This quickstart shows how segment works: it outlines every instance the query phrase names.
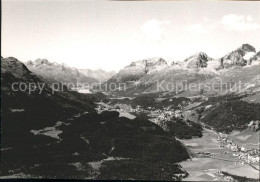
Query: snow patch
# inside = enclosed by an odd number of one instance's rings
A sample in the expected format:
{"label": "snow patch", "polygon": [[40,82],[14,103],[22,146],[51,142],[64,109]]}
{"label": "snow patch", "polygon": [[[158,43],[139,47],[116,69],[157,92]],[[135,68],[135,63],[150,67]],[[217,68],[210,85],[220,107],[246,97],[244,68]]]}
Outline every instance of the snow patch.
{"label": "snow patch", "polygon": [[86,142],[88,144],[89,144],[89,140],[83,136],[79,137]]}
{"label": "snow patch", "polygon": [[61,140],[59,136],[58,135],[62,133],[62,131],[57,129],[57,127],[62,125],[64,123],[59,121],[55,124],[55,125],[51,127],[47,127],[39,130],[31,130],[30,132],[34,134],[35,135],[43,135],[51,137],[56,139]]}
{"label": "snow patch", "polygon": [[116,157],[109,157],[100,161],[98,161],[88,162],[89,165],[95,170],[99,170],[100,166],[101,168],[102,163],[106,161],[121,160],[125,160],[128,158]]}
{"label": "snow patch", "polygon": [[26,110],[24,109],[10,109],[12,113],[13,112],[24,112]]}
{"label": "snow patch", "polygon": [[88,89],[79,89],[77,92],[79,93],[86,94],[93,93]]}
{"label": "snow patch", "polygon": [[247,52],[243,57],[243,59],[247,60],[251,60],[249,59],[251,58],[256,54],[253,52]]}
{"label": "snow patch", "polygon": [[129,119],[131,119],[131,120],[136,118],[137,117],[127,112],[121,112],[120,110],[119,114],[120,113],[119,117],[125,117]]}

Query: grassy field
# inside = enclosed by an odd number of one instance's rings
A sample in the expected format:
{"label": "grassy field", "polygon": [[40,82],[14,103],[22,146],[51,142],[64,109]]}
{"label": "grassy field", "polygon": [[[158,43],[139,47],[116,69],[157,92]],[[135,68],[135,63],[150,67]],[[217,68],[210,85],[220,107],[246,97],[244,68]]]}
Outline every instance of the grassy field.
{"label": "grassy field", "polygon": [[223,145],[215,139],[217,139],[218,134],[210,130],[205,129],[204,133],[202,138],[195,138],[181,141],[189,148],[191,152],[195,153],[202,152],[209,152],[215,156],[207,158],[198,158],[196,157],[186,161],[179,163],[190,175],[186,178],[182,180],[187,181],[213,181],[215,180],[220,181],[224,180],[224,176],[219,173],[219,171],[225,171],[235,175],[241,176],[239,175],[245,176],[248,178],[259,178],[259,171],[257,171],[247,164],[242,165],[240,164],[235,164],[238,160],[236,157],[232,156],[232,151],[225,147],[220,149],[219,145]]}
{"label": "grassy field", "polygon": [[231,139],[240,146],[243,147],[241,146],[248,148],[248,149],[259,148],[258,144],[259,146],[260,131],[256,132],[253,131],[249,129],[247,129],[239,133],[235,131],[230,134],[229,137]]}

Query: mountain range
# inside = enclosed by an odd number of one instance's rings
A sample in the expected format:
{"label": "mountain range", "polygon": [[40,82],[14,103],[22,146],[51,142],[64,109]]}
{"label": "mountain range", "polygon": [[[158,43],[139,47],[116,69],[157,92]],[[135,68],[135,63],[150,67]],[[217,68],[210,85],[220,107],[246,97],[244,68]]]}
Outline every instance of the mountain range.
{"label": "mountain range", "polygon": [[[256,52],[255,48],[248,44],[243,44],[242,46],[218,59],[214,59],[208,56],[206,53],[200,52],[178,63],[175,62],[170,65],[162,58],[152,58],[134,62],[122,69],[105,83],[115,83],[118,85],[113,89],[113,94],[130,95],[153,92],[176,91],[178,88],[168,88],[167,85],[172,84],[182,84],[185,82],[186,84],[197,83],[207,83],[212,82],[217,79],[215,78],[232,81],[231,75],[236,78],[240,78],[243,74],[247,76],[249,81],[251,80],[256,81],[258,77],[257,71],[259,71],[259,68],[260,52]],[[122,91],[119,87],[120,82],[126,84],[126,90]],[[189,93],[190,96],[199,93]],[[158,83],[160,83],[160,87],[158,91]],[[184,94],[184,90],[180,90],[181,93]]]}
{"label": "mountain range", "polygon": [[37,59],[34,61],[28,61],[24,64],[28,67],[28,69],[40,76],[46,81],[50,83],[54,83],[59,82],[66,84],[71,84],[76,85],[77,83],[86,84],[84,83],[90,84],[98,82],[95,78],[89,77],[80,72],[77,68],[70,67],[64,64],[60,64],[55,62],[50,62],[46,59]]}
{"label": "mountain range", "polygon": [[[43,78],[46,82],[51,83],[57,82],[66,83],[71,83],[75,85],[77,83],[86,83],[91,84],[101,82],[108,84],[115,83],[117,88],[113,88],[113,94],[125,95],[129,95],[153,92],[176,91],[176,88],[168,88],[167,85],[171,84],[175,85],[184,82],[188,84],[199,82],[208,83],[213,82],[217,78],[226,80],[228,74],[239,74],[243,75],[248,69],[257,70],[257,66],[256,65],[260,59],[260,52],[256,52],[255,48],[248,44],[243,44],[243,45],[218,59],[212,58],[203,52],[199,52],[179,62],[174,62],[170,65],[162,58],[154,57],[156,58],[150,58],[133,62],[119,71],[118,73],[112,72],[107,72],[102,70],[80,69],[74,68],[61,64],[49,61],[45,59],[38,59],[34,61],[29,61],[25,63],[29,70]],[[119,87],[119,83],[123,83],[126,85],[126,89],[123,93]],[[158,91],[158,83],[160,83],[160,87]],[[182,90],[176,92],[182,92],[184,94]],[[253,77],[252,80],[256,80]],[[247,67],[254,66],[251,68]]]}

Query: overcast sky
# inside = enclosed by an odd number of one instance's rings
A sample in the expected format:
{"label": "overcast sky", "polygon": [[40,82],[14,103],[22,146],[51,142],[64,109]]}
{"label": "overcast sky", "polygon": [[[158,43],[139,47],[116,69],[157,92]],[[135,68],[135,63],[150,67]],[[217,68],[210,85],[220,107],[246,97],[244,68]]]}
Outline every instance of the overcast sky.
{"label": "overcast sky", "polygon": [[105,70],[118,70],[134,61],[151,57],[161,57],[169,61],[175,60],[180,61],[199,51],[205,52],[210,56],[214,58],[218,58],[235,49],[245,43],[253,45],[259,52],[260,48],[260,2],[253,2],[199,1],[195,2],[187,1],[163,1],[159,2],[151,1],[104,1],[100,0],[82,1],[70,0],[72,1],[58,0],[37,1],[23,0],[10,1],[2,0],[2,56],[7,57],[12,56],[17,58],[22,61],[33,60],[40,58],[45,58],[50,61],[63,62],[70,66],[94,69],[101,68]]}

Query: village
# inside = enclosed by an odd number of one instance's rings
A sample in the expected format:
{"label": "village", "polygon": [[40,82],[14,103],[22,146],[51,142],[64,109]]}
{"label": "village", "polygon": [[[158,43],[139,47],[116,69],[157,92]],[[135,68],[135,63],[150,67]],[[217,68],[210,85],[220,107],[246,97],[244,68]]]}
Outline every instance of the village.
{"label": "village", "polygon": [[154,123],[159,125],[160,124],[166,121],[171,121],[172,119],[172,117],[178,118],[182,117],[182,113],[181,110],[173,110],[169,108],[171,107],[167,107],[163,109],[156,109],[152,107],[148,107],[145,109],[138,105],[137,104],[136,108],[133,108],[124,104],[115,104],[114,106],[112,105],[105,104],[100,102],[99,104],[98,102],[98,106],[96,109],[98,113],[102,112],[103,111],[116,111],[120,113],[134,113],[138,114],[142,113],[147,114],[147,115],[150,119],[149,120]]}
{"label": "village", "polygon": [[244,147],[240,147],[231,140],[229,139],[228,138],[226,134],[218,133],[219,135],[217,139],[217,141],[224,143],[224,145],[220,145],[219,147],[226,147],[232,150],[233,154],[232,155],[236,157],[242,162],[239,163],[244,164],[245,162],[250,164],[259,163],[259,154],[260,154],[259,150],[255,149],[248,149]]}

